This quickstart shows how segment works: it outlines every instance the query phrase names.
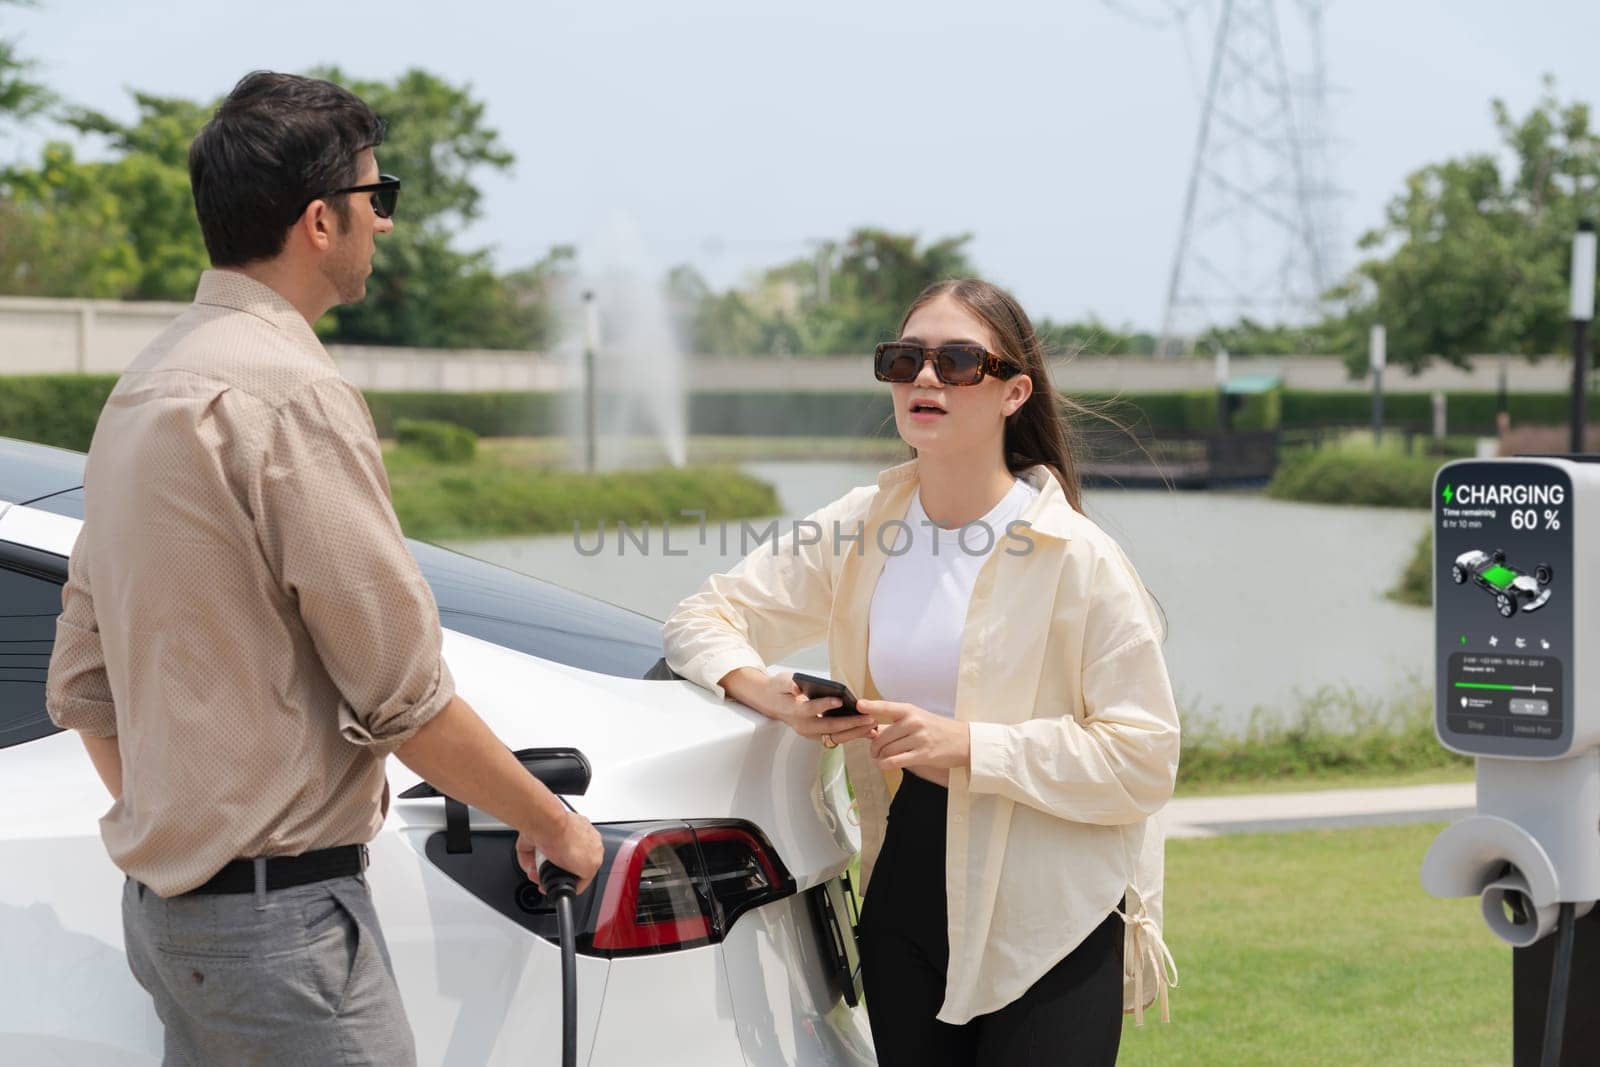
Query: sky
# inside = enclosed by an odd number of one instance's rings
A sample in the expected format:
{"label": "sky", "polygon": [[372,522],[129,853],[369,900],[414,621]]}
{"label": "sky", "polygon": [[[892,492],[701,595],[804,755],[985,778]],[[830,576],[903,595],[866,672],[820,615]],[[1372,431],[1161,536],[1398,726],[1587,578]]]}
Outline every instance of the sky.
{"label": "sky", "polygon": [[[131,118],[130,89],[201,99],[218,97],[249,69],[301,70],[333,62],[356,78],[387,79],[416,66],[471,88],[518,162],[509,174],[483,173],[484,217],[460,235],[463,247],[491,247],[502,269],[528,264],[558,242],[593,247],[624,222],[645,261],[658,268],[689,262],[719,289],[864,224],[935,237],[972,232],[971,255],[982,274],[1012,289],[1034,317],[1087,318],[1147,328],[1159,326],[1191,168],[1216,0],[852,0],[780,5],[738,0],[613,0],[609,2],[305,2],[39,0],[34,9],[0,6],[0,31],[40,64],[42,79],[74,103]],[[1539,0],[1518,6],[1479,0],[1329,0],[1324,31],[1342,265],[1414,168],[1446,158],[1498,147],[1488,101],[1500,96],[1519,114],[1540,98],[1542,74],[1555,75],[1560,98],[1600,102],[1600,5],[1582,0]],[[0,144],[0,163],[34,159],[46,131],[29,131]],[[1299,0],[1277,0],[1286,48],[1300,67]],[[1186,23],[1159,24],[1167,3],[1195,5]]]}

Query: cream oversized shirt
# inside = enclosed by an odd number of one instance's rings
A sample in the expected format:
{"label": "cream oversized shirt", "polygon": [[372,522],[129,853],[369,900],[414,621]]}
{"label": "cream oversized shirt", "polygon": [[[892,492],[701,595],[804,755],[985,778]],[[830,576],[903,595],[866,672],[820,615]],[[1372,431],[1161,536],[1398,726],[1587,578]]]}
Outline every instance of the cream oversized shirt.
{"label": "cream oversized shirt", "polygon": [[[1030,528],[1000,542],[977,576],[964,626],[954,716],[970,724],[971,768],[950,771],[946,873],[950,961],[941,1020],[958,1025],[1009,1004],[1084,940],[1126,896],[1125,1008],[1138,1014],[1177,979],[1161,937],[1163,837],[1153,816],[1172,794],[1179,755],[1179,725],[1152,602],[1127,557],[1106,533],[1070,506],[1059,484],[1042,465],[1019,474],[1040,492],[1022,515]],[[918,485],[914,459],[823,507],[768,548],[758,549],[726,574],[714,574],[665,621],[665,658],[675,672],[723,696],[719,680],[735,668],[765,665],[826,638],[832,675],[863,697],[879,698],[867,671],[869,609],[874,589]],[[862,876],[865,893],[884,836],[888,804],[900,774],[877,771],[865,740],[842,746],[862,818]]]}

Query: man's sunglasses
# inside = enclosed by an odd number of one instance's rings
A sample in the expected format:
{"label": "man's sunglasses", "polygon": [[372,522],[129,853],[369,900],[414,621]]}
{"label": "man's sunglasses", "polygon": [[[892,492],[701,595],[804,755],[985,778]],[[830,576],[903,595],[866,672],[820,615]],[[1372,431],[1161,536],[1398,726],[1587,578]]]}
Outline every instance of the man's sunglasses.
{"label": "man's sunglasses", "polygon": [[969,386],[978,384],[986,374],[1006,380],[1021,372],[1021,368],[989,352],[980,345],[956,344],[929,347],[914,342],[883,342],[875,348],[874,368],[877,380],[894,383],[909,383],[915,380],[928,360],[932,359],[937,379],[944,384],[952,386]]}
{"label": "man's sunglasses", "polygon": [[336,189],[312,199],[325,199],[332,196],[344,194],[370,193],[373,211],[378,217],[386,219],[391,218],[395,210],[401,186],[401,179],[391,175],[381,175],[378,182]]}

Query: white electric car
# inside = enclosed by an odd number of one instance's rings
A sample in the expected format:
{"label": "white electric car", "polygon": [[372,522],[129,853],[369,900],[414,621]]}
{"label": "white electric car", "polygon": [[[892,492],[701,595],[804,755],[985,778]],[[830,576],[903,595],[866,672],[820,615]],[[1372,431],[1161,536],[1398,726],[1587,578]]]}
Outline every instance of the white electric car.
{"label": "white electric car", "polygon": [[[837,756],[801,742],[791,731],[670,675],[661,662],[660,626],[651,619],[437,547],[412,543],[440,607],[447,658],[460,692],[528,766],[603,830],[607,864],[579,904],[579,1062],[595,1065],[858,1064],[875,1062],[859,992],[853,936],[854,900],[844,871],[859,842]],[[122,877],[104,853],[96,822],[109,803],[76,736],[55,730],[44,709],[44,686],[67,561],[83,515],[82,454],[0,439],[0,1064],[147,1065],[160,1063],[163,1036],[150,1001],[129,973],[122,945],[119,899]],[[368,871],[423,1064],[528,1066],[560,1062],[561,979],[554,913],[514,865],[511,833],[489,817],[441,797],[396,760],[389,763],[393,802]]]}

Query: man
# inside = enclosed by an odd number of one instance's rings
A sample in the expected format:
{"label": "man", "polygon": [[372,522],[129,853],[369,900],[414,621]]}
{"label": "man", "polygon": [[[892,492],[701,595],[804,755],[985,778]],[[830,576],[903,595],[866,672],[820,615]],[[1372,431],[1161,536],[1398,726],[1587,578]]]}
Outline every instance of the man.
{"label": "man", "polygon": [[459,696],[443,659],[436,603],[401,538],[371,417],[359,392],[341,377],[311,327],[330,307],[362,299],[377,236],[390,232],[399,183],[377,172],[385,124],[354,94],[327,82],[267,72],[243,78],[190,148],[194,200],[213,269],[202,276],[194,304],[128,367],[102,411],[86,463],[86,519],[70,561],[46,695],[52,719],[79,732],[115,802],[100,824],[110,856],[126,874],[122,916],[130,966],[165,1024],[167,1064],[412,1064],[416,1053],[362,870],[388,805],[384,758],[391,752],[437,787],[519,829],[518,856],[530,877],[535,847],[588,884],[602,859],[598,833],[530,776]]}

